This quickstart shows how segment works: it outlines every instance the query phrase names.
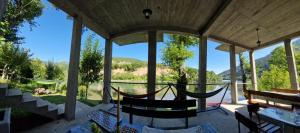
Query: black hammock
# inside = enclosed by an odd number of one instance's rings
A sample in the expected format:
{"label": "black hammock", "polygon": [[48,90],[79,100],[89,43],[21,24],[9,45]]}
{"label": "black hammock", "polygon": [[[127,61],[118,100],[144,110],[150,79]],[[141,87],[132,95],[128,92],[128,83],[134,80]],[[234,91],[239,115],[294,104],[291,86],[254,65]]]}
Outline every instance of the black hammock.
{"label": "black hammock", "polygon": [[120,95],[132,98],[143,98],[154,95],[159,92],[166,88],[167,86],[160,89],[154,92],[146,94],[142,94],[138,95],[130,94],[120,91],[117,91],[119,90],[114,87],[112,85],[111,87],[115,92],[119,92],[120,94]]}
{"label": "black hammock", "polygon": [[185,90],[182,92],[186,95],[194,98],[206,98],[211,97],[217,94],[223,90],[225,87],[227,89],[229,85],[230,84],[227,84],[222,87],[214,91],[206,93],[195,93],[189,92]]}

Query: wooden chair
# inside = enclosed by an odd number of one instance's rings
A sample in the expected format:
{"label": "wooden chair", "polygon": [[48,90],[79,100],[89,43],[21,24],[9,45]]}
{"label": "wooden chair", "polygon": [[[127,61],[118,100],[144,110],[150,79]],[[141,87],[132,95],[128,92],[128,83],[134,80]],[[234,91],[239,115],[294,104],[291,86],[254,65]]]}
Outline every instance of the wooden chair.
{"label": "wooden chair", "polygon": [[241,132],[240,126],[240,122],[241,123],[245,126],[251,131],[249,132],[259,133],[259,129],[257,124],[253,121],[250,119],[246,117],[240,113],[236,111],[235,112],[235,116],[238,122],[238,129],[239,133]]}
{"label": "wooden chair", "polygon": [[258,123],[257,121],[257,125],[261,132],[270,133],[272,133],[280,131],[280,127],[273,124],[269,122],[263,121],[261,120],[259,114],[258,116],[259,104],[257,103],[255,104],[251,104],[247,105],[247,107],[249,114],[251,120],[253,120],[253,112],[256,115]]}

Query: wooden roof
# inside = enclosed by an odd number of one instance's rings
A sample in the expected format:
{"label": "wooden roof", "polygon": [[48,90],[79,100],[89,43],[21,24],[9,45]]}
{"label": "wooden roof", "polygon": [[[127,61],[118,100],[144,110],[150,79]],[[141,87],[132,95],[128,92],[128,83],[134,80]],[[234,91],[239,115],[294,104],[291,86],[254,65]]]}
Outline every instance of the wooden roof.
{"label": "wooden roof", "polygon": [[[72,16],[77,15],[82,16],[84,24],[97,33],[106,38],[111,38],[116,39],[125,35],[132,34],[131,40],[135,40],[134,33],[143,32],[149,30],[161,30],[159,31],[186,33],[198,36],[200,34],[205,35],[212,39],[228,44],[232,44],[249,50],[253,50],[268,46],[279,42],[287,38],[293,38],[300,35],[300,0],[148,0],[150,8],[153,12],[149,20],[145,19],[142,11],[146,6],[146,0],[49,0],[55,5]],[[259,34],[262,45],[257,47],[256,40],[257,42],[256,29],[258,26],[260,29]]]}

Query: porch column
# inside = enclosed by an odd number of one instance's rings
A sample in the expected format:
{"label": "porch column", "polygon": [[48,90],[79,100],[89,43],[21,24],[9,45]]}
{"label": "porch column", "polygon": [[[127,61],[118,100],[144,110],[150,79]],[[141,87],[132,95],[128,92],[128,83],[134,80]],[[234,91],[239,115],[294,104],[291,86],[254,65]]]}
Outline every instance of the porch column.
{"label": "porch column", "polygon": [[236,104],[238,99],[237,94],[237,90],[236,75],[236,60],[235,51],[235,47],[236,46],[232,45],[230,47],[230,66],[231,82],[231,99],[233,104]]}
{"label": "porch column", "polygon": [[257,90],[257,81],[256,70],[256,66],[254,56],[254,51],[252,50],[249,51],[250,64],[251,74],[251,78],[252,82],[253,90]]}
{"label": "porch column", "polygon": [[65,108],[65,116],[67,120],[73,120],[75,119],[76,99],[78,88],[78,76],[80,57],[81,35],[82,35],[82,18],[79,16],[75,16],[73,19],[73,28],[71,46],[70,58],[68,74],[67,89],[66,99]]}
{"label": "porch column", "polygon": [[111,86],[110,88],[111,82],[110,84],[111,80],[111,76],[112,60],[112,40],[110,39],[106,39],[105,42],[105,49],[104,66],[104,81],[103,98],[103,103],[108,104],[110,101],[110,96],[109,96],[111,93]]}
{"label": "porch column", "polygon": [[[199,61],[198,78],[198,88],[199,93],[206,93],[206,79],[207,61],[207,37],[205,36],[200,36],[199,41],[200,45],[199,43]],[[206,108],[206,99],[204,98],[202,99],[198,99],[198,109],[201,110],[205,110]]]}
{"label": "porch column", "polygon": [[[156,39],[156,31],[148,31],[148,66],[147,83],[147,94],[155,92],[156,76],[156,46],[157,48]],[[155,99],[155,95],[151,95],[153,96],[148,96],[148,99],[154,100]]]}
{"label": "porch column", "polygon": [[299,90],[298,77],[296,66],[293,49],[291,43],[291,39],[286,39],[285,41],[284,39],[284,43],[286,55],[287,60],[288,68],[290,79],[292,89],[296,89]]}

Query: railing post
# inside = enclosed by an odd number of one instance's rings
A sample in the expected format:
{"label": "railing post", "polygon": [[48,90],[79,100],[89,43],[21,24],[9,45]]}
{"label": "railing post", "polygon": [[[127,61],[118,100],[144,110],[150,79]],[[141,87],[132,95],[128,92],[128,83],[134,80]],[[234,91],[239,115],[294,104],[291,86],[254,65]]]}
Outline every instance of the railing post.
{"label": "railing post", "polygon": [[111,76],[112,60],[112,41],[113,40],[109,39],[104,40],[106,41],[105,48],[104,66],[104,82],[103,99],[103,103],[108,104],[110,100],[111,89],[110,84],[111,86],[110,80],[111,82]]}
{"label": "railing post", "polygon": [[[205,36],[200,36],[199,41],[200,45],[199,43],[199,61],[198,78],[198,89],[199,93],[206,93],[206,79],[207,61],[207,37]],[[200,98],[202,99],[198,99],[198,109],[204,111],[202,110],[206,110],[206,99],[204,98]]]}

